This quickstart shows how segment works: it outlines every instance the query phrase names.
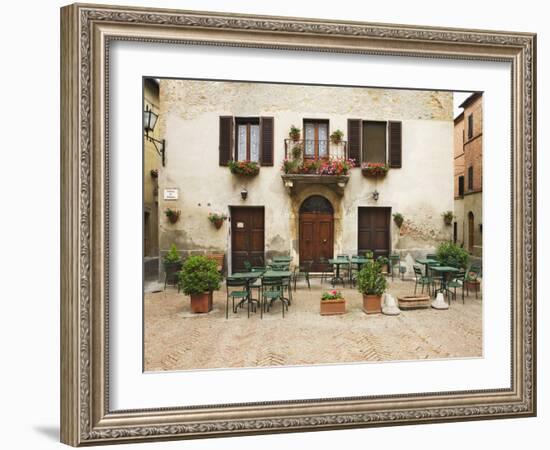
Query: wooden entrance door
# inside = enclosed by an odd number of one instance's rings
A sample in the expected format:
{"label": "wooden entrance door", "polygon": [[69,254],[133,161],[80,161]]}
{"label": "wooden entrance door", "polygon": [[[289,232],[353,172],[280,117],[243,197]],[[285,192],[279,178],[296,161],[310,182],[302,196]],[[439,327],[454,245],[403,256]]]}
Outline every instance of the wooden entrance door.
{"label": "wooden entrance door", "polygon": [[314,272],[322,271],[327,269],[326,263],[322,263],[323,259],[327,260],[333,257],[334,243],[334,238],[333,234],[334,224],[333,210],[332,206],[328,200],[320,196],[312,196],[305,200],[300,209],[299,230],[299,245],[300,263],[312,262],[311,270]]}
{"label": "wooden entrance door", "polygon": [[375,259],[381,256],[388,256],[390,249],[390,208],[382,207],[360,207],[358,215],[358,253],[362,255],[369,250],[373,251]]}
{"label": "wooden entrance door", "polygon": [[253,266],[265,266],[264,251],[264,207],[231,207],[231,216],[232,271],[241,270],[245,269],[244,261],[248,261]]}

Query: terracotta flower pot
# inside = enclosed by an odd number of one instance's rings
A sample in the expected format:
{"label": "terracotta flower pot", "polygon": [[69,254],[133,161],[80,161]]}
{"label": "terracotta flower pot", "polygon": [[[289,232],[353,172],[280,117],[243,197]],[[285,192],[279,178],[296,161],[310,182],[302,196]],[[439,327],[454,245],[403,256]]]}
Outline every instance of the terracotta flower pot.
{"label": "terracotta flower pot", "polygon": [[191,309],[193,313],[207,313],[211,311],[213,306],[213,292],[206,292],[199,294],[190,294],[191,302]]}
{"label": "terracotta flower pot", "polygon": [[378,295],[371,295],[363,294],[363,311],[367,314],[373,314],[382,313],[381,302],[382,297]]}
{"label": "terracotta flower pot", "polygon": [[179,218],[179,215],[177,214],[173,214],[169,216],[168,215],[169,222],[173,224],[177,222]]}
{"label": "terracotta flower pot", "polygon": [[219,229],[220,229],[223,224],[224,220],[222,219],[215,219],[213,222],[216,228]]}
{"label": "terracotta flower pot", "polygon": [[345,314],[346,310],[345,299],[337,299],[333,300],[320,300],[320,315],[330,315]]}

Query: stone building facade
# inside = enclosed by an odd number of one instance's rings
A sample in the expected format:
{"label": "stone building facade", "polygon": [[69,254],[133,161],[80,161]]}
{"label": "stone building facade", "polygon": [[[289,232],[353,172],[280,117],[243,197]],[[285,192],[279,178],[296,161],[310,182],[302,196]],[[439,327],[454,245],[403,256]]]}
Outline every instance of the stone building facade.
{"label": "stone building facade", "polygon": [[[440,242],[452,239],[452,228],[443,223],[442,212],[453,209],[453,98],[452,92],[236,82],[161,79],[159,96],[159,132],[167,144],[166,166],[159,168],[159,207],[181,210],[180,220],[172,224],[161,215],[159,223],[159,241],[161,255],[174,243],[184,256],[192,254],[225,253],[227,270],[236,270],[246,259],[254,265],[263,265],[276,255],[291,254],[294,264],[309,259],[316,264],[325,257],[357,254],[371,248],[377,255],[398,252],[410,268],[414,258],[432,251]],[[302,162],[353,157],[358,165],[344,174],[285,173],[282,169],[285,159],[291,160],[295,157]],[[236,175],[229,170],[229,160],[256,160],[260,170],[256,176]],[[391,166],[384,177],[365,177],[360,166],[367,162],[387,163]],[[211,212],[224,213],[228,218],[219,229],[208,221]],[[333,143],[328,136],[337,130],[343,131],[343,142]],[[293,141],[288,136],[292,126],[301,129],[300,139]],[[404,224],[399,229],[392,218],[396,212],[404,216]],[[167,191],[177,191],[177,199],[164,199]],[[296,146],[301,156],[293,155]]]}
{"label": "stone building facade", "polygon": [[455,200],[454,207],[455,221],[453,225],[453,240],[461,245],[476,257],[482,257],[482,226],[483,222],[482,209],[483,134],[482,93],[474,93],[459,106],[464,110],[454,121],[454,196]]}

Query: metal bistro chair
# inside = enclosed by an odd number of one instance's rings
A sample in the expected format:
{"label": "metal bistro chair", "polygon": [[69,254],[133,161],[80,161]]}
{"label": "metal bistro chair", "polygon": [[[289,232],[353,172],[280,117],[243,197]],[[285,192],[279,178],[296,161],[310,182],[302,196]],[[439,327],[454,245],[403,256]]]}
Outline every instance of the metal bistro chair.
{"label": "metal bistro chair", "polygon": [[435,273],[433,272],[437,272],[432,269],[434,267],[440,266],[439,262],[435,263],[428,264],[426,277],[427,275],[432,281],[433,290],[434,296],[437,291],[437,285],[439,282],[439,287],[440,289],[443,282],[444,275],[441,273]]}
{"label": "metal bistro chair", "polygon": [[[481,272],[481,268],[480,266],[476,264],[472,264],[469,268],[466,273],[465,280],[467,282],[475,282],[479,281],[479,279]],[[476,300],[478,297],[478,293],[479,287],[475,287],[474,289]],[[466,285],[466,290],[468,296],[469,294],[469,287],[467,283],[465,283]]]}
{"label": "metal bistro chair", "polygon": [[344,260],[348,262],[348,265],[344,266],[340,266],[340,270],[342,278],[344,278],[341,270],[345,270],[345,278],[350,279],[350,272],[351,268],[350,259],[349,255],[345,254],[338,254],[337,257],[338,260]]}
{"label": "metal bistro chair", "polygon": [[463,304],[465,304],[465,298],[464,293],[466,277],[466,273],[463,269],[458,272],[456,272],[447,285],[450,290],[451,288],[455,291],[452,294],[452,298],[456,300],[456,292],[457,288],[462,288],[462,296]]}
{"label": "metal bistro chair", "polygon": [[[250,302],[249,300],[250,292],[248,288],[248,282],[244,279],[233,279],[229,277],[226,280],[226,290],[227,294],[226,299],[226,320],[228,317],[228,311],[229,299],[232,298],[232,309],[234,313],[236,313],[235,298],[240,302],[237,304],[242,304],[242,302],[246,301],[248,305],[248,318],[250,313]],[[230,288],[241,288],[243,289],[230,290]]]}
{"label": "metal bistro chair", "polygon": [[430,286],[431,288],[433,282],[430,276],[426,276],[422,274],[422,271],[420,267],[414,264],[413,268],[415,277],[415,282],[414,295],[416,295],[418,285],[421,285],[421,293],[423,293],[424,287],[425,286],[427,286],[428,294],[428,295],[432,295],[430,293]]}
{"label": "metal bistro chair", "polygon": [[[283,294],[285,289],[288,291],[288,303],[291,304],[292,302],[291,276],[284,276],[286,277],[281,277],[281,281],[283,286]],[[271,265],[271,269],[276,272],[279,271],[290,271],[290,263],[283,263],[279,264],[275,263]]]}
{"label": "metal bistro chair", "polygon": [[321,272],[321,286],[328,278],[326,277],[330,277],[332,278],[334,276],[333,269],[332,265],[328,262],[328,259],[322,256],[320,257],[319,258],[319,265],[323,267],[322,271]]}
{"label": "metal bistro chair", "polygon": [[400,262],[400,255],[398,254],[391,254],[389,257],[389,263],[392,282],[394,279],[394,268],[398,267],[397,268],[399,273],[399,269],[401,265]]}
{"label": "metal bistro chair", "polygon": [[262,280],[262,306],[264,312],[268,312],[272,305],[275,300],[280,300],[282,305],[282,315],[284,319],[285,307],[288,312],[288,300],[284,298],[283,287],[283,283],[281,278],[265,278],[265,276]]}
{"label": "metal bistro chair", "polygon": [[294,287],[294,291],[296,291],[296,288],[297,280],[303,276],[307,283],[308,287],[308,289],[311,289],[309,274],[310,273],[313,261],[307,261],[295,267],[293,275]]}

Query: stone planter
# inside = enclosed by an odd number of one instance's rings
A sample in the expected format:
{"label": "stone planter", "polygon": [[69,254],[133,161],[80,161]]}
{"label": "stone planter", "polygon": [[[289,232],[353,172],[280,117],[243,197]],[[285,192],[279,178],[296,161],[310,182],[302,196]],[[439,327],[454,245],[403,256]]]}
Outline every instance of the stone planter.
{"label": "stone planter", "polygon": [[207,313],[211,311],[213,306],[213,292],[206,292],[199,294],[190,294],[191,302],[191,311],[194,313]]}
{"label": "stone planter", "polygon": [[320,300],[320,315],[330,315],[345,314],[346,312],[345,299],[337,299],[333,300]]}
{"label": "stone planter", "polygon": [[363,294],[363,311],[367,314],[376,314],[382,312],[381,302],[382,296],[376,295],[371,295]]}
{"label": "stone planter", "polygon": [[399,308],[404,310],[413,309],[430,308],[430,302],[431,298],[427,295],[410,295],[408,296],[398,297],[398,304]]}

